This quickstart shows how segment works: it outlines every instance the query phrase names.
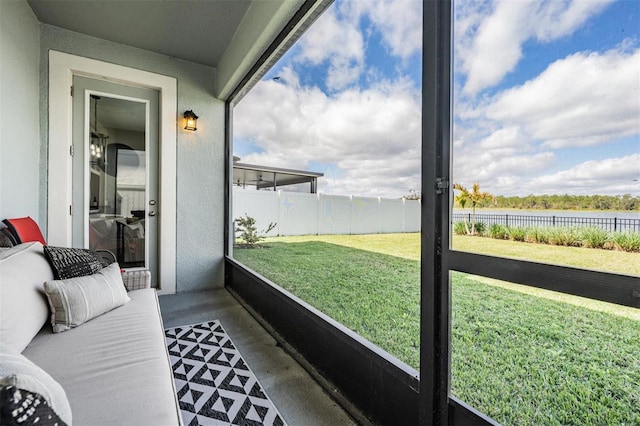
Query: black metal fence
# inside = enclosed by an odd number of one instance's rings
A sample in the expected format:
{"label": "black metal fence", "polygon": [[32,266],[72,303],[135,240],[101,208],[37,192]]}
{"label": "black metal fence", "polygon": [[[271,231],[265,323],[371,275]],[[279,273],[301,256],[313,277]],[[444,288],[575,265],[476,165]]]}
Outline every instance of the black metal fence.
{"label": "black metal fence", "polygon": [[[475,219],[476,222],[481,222],[488,226],[495,224],[513,227],[533,227],[537,226],[546,227],[598,227],[608,231],[617,232],[640,232],[640,219],[608,217],[583,217],[561,216],[542,216],[503,214],[476,214]],[[453,223],[466,220],[471,222],[472,218],[472,213],[452,213]]]}

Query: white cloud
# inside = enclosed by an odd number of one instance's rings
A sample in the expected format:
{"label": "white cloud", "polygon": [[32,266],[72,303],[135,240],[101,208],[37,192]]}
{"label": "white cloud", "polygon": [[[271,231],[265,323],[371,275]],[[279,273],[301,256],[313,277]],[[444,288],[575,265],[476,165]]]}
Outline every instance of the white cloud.
{"label": "white cloud", "polygon": [[325,62],[329,64],[325,83],[330,90],[335,91],[343,89],[356,82],[365,71],[365,59],[366,39],[361,23],[366,16],[370,19],[370,27],[366,29],[367,33],[374,31],[379,32],[391,55],[404,60],[421,51],[422,43],[422,3],[418,0],[380,0],[376,1],[361,1],[337,3],[325,12],[300,40],[300,52],[295,61],[319,65]]}
{"label": "white cloud", "polygon": [[402,59],[406,59],[412,55],[421,52],[422,46],[422,2],[418,0],[381,0],[377,1],[358,1],[346,3],[350,6],[349,13],[358,15],[367,14],[376,30],[380,32],[384,42],[390,50],[391,54]]}
{"label": "white cloud", "polygon": [[563,36],[570,34],[590,18],[601,11],[615,0],[575,0],[568,2],[562,2],[554,0],[546,3],[535,2],[536,6],[534,15],[540,24],[536,24],[534,28],[536,38],[541,41],[550,41]]}
{"label": "white cloud", "polygon": [[596,194],[615,195],[628,193],[636,195],[640,193],[640,154],[634,154],[622,157],[586,161],[565,170],[554,172],[547,172],[556,167],[558,160],[551,151],[532,155],[520,155],[495,157],[495,152],[487,154],[476,152],[463,152],[454,167],[454,181],[469,185],[474,182],[480,183],[482,189],[498,195],[557,194],[590,195]]}
{"label": "white cloud", "polygon": [[640,134],[640,48],[630,52],[620,49],[615,49],[604,53],[577,53],[553,63],[540,75],[523,85],[504,91],[491,100],[486,107],[481,107],[476,113],[504,126],[517,127],[532,140],[540,141],[546,146],[552,148],[587,146],[610,141],[620,138]]}
{"label": "white cloud", "polygon": [[542,42],[547,42],[571,34],[588,19],[602,10],[613,0],[585,0],[557,1],[524,0],[518,1],[498,0],[490,7],[477,2],[472,2],[456,9],[456,22],[460,27],[455,30],[456,53],[456,68],[466,76],[466,82],[463,89],[464,93],[472,96],[489,87],[493,87],[501,81],[505,75],[514,69],[522,57],[522,45],[527,41],[532,39]]}
{"label": "white cloud", "polygon": [[514,152],[518,147],[523,145],[524,140],[520,132],[519,127],[515,126],[505,128],[501,128],[492,133],[486,138],[479,142],[479,147],[484,150],[489,149],[498,149],[507,150],[510,152]]}
{"label": "white cloud", "polygon": [[640,154],[632,154],[625,157],[586,161],[567,170],[534,178],[530,183],[531,188],[547,188],[547,193],[594,194],[593,188],[598,188],[598,194],[613,195],[629,193],[637,195],[640,190],[640,184],[638,180],[640,176]]}
{"label": "white cloud", "polygon": [[483,149],[478,147],[475,149],[454,151],[453,181],[468,186],[475,182],[479,182],[483,189],[493,193],[503,195],[521,193],[523,183],[536,176],[553,165],[556,160],[554,153],[547,151],[531,154],[515,153],[511,150],[495,149]]}
{"label": "white cloud", "polygon": [[356,22],[352,20],[350,21],[339,18],[336,9],[330,8],[310,27],[300,41],[301,52],[298,59],[306,60],[315,65],[321,64],[324,61],[334,56],[362,61],[364,54],[364,45],[362,37]]}
{"label": "white cloud", "polygon": [[399,197],[412,189],[420,189],[420,141],[421,127],[419,94],[409,81],[381,82],[368,89],[350,89],[334,95],[328,95],[315,88],[303,88],[290,84],[283,78],[280,82],[262,81],[239,103],[234,112],[234,132],[236,137],[255,141],[264,151],[242,157],[243,162],[307,170],[311,161],[335,165],[340,175],[339,180],[328,177],[320,180],[320,191],[335,193]]}
{"label": "white cloud", "polygon": [[[459,102],[455,130],[454,157],[454,179],[464,184],[477,181],[486,189],[495,193],[509,195],[525,195],[529,193],[563,193],[571,190],[577,193],[607,193],[615,190],[638,193],[638,185],[634,188],[630,177],[619,186],[615,177],[594,173],[603,168],[612,172],[615,161],[589,162],[561,173],[549,174],[548,170],[556,170],[575,153],[587,146],[614,142],[624,138],[640,136],[640,49],[631,49],[624,45],[603,53],[579,52],[551,64],[541,74],[523,85],[511,88],[475,104]],[[578,172],[592,172],[594,178],[578,178]],[[563,158],[558,157],[553,150],[564,148]],[[630,166],[635,155],[624,159]],[[637,180],[639,161],[635,167]]]}
{"label": "white cloud", "polygon": [[387,198],[398,198],[409,194],[409,189],[420,190],[420,151],[412,150],[401,156],[394,156],[390,158],[378,158],[366,160],[346,160],[338,162],[339,167],[347,172],[345,176],[338,179],[332,178],[325,179],[324,185],[320,187],[320,191],[329,194],[343,194],[373,197],[383,196]]}
{"label": "white cloud", "polygon": [[307,61],[314,65],[319,65],[328,60],[329,66],[326,84],[331,90],[339,90],[356,81],[364,70],[364,41],[357,21],[340,19],[335,8],[329,8],[311,27],[300,41],[300,53],[296,60],[301,61]]}

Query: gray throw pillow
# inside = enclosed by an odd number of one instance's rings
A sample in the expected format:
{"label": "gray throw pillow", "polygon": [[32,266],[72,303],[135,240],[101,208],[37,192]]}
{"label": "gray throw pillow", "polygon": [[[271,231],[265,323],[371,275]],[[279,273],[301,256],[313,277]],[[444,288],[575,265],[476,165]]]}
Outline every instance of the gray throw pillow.
{"label": "gray throw pillow", "polygon": [[130,301],[123,282],[119,265],[115,263],[92,275],[62,280],[48,281],[44,283],[45,291],[47,295],[51,311],[51,319],[54,333],[62,332],[78,326],[91,319],[101,315]]}

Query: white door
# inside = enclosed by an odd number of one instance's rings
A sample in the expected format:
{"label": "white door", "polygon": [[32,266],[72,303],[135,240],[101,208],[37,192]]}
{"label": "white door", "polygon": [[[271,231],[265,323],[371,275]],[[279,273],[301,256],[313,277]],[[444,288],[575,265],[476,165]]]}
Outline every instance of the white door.
{"label": "white door", "polygon": [[151,271],[153,286],[157,286],[157,240],[159,202],[158,193],[158,91],[128,86],[74,75],[73,84],[73,179],[72,236],[73,246],[113,252],[122,268],[130,270],[147,269]]}

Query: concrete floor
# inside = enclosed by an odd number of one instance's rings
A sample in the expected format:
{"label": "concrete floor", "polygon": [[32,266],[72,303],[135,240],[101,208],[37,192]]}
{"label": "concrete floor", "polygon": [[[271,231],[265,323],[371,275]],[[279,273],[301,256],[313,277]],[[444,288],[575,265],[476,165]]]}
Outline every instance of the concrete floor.
{"label": "concrete floor", "polygon": [[277,345],[274,339],[238,302],[226,289],[185,293],[159,297],[164,325],[167,328],[183,325],[189,325],[218,319],[240,352],[287,423],[292,426],[303,425],[356,425],[354,421],[299,364]]}

